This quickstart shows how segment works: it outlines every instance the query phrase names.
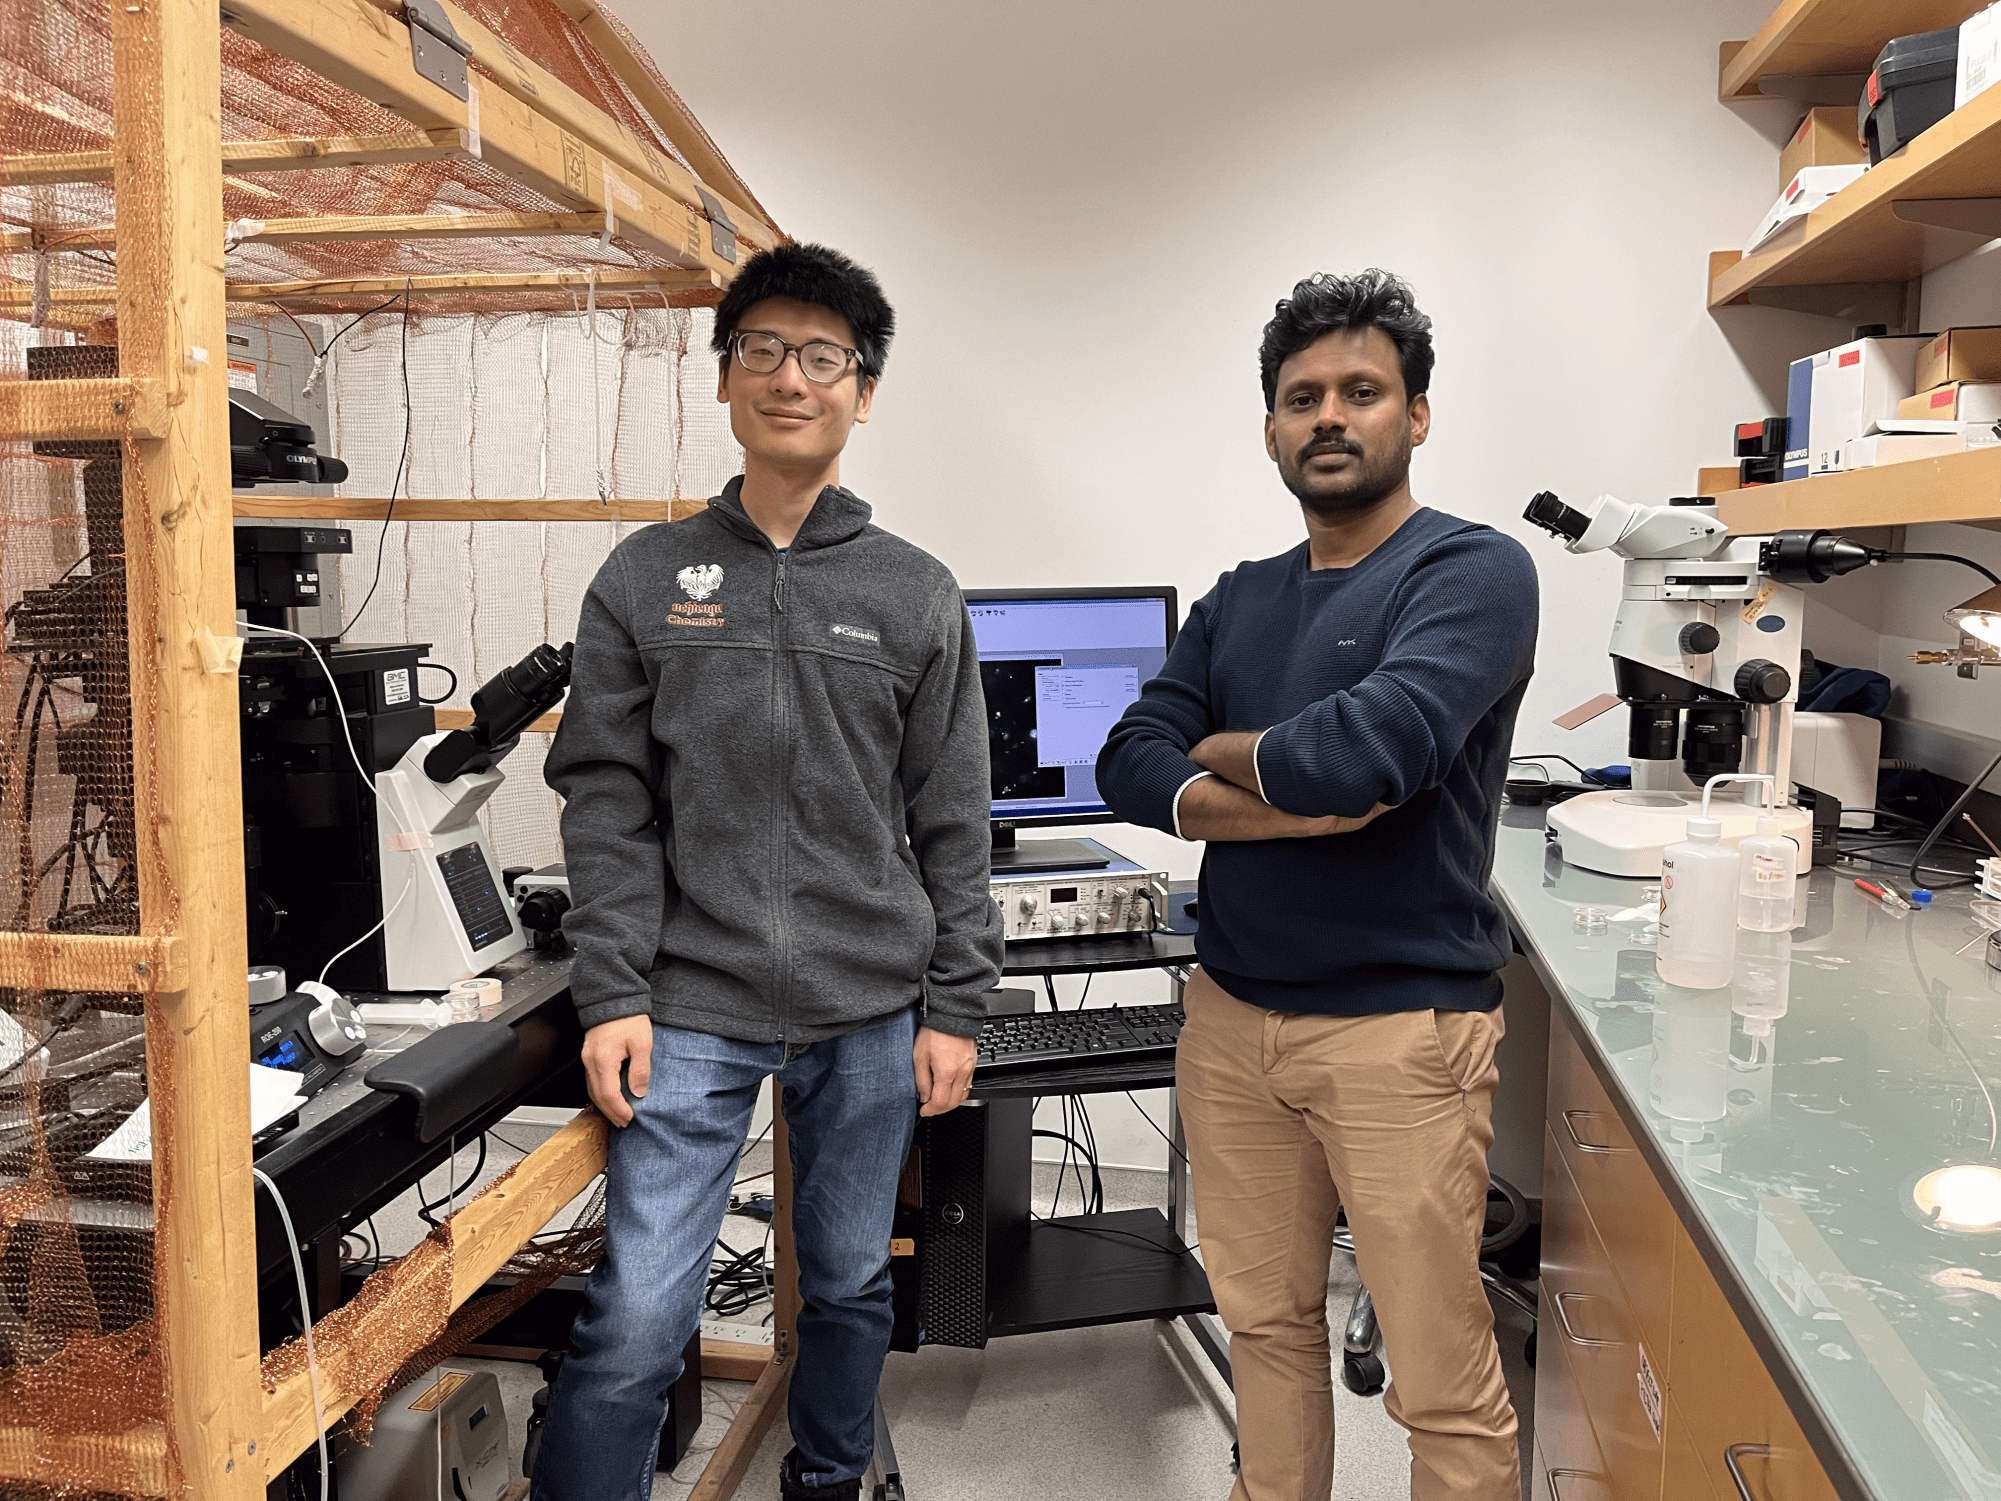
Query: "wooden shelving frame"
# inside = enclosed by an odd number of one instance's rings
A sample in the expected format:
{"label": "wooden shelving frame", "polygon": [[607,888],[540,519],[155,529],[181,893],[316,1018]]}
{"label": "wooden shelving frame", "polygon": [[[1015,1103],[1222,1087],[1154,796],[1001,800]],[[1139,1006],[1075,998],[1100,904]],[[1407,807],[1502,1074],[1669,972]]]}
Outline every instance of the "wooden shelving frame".
{"label": "wooden shelving frame", "polygon": [[[109,8],[115,75],[115,143],[109,151],[0,158],[0,183],[113,182],[120,221],[116,300],[121,374],[115,379],[0,385],[0,433],[12,439],[92,437],[127,441],[125,523],[135,735],[151,746],[137,766],[139,819],[162,834],[139,848],[142,934],[129,938],[0,934],[0,985],[39,987],[59,960],[75,982],[123,989],[150,975],[146,1054],[153,1093],[201,1105],[160,1113],[154,1148],[155,1180],[173,1184],[156,1232],[158,1333],[169,1349],[169,1424],[77,1440],[20,1428],[0,1429],[0,1487],[38,1480],[52,1458],[102,1491],[252,1501],[364,1393],[351,1366],[322,1362],[317,1416],[304,1370],[266,1387],[260,1357],[247,1078],[244,891],[236,670],[215,644],[236,634],[231,531],[234,515],[326,515],[330,502],[231,495],[226,371],[220,358],[230,302],[354,294],[361,282],[231,288],[223,272],[222,174],[448,158],[478,151],[487,166],[565,207],[541,223],[499,214],[485,224],[280,220],[266,238],[516,235],[608,227],[679,270],[598,275],[599,287],[649,285],[673,301],[712,301],[747,254],[782,237],[698,125],[588,4],[564,1],[694,170],[660,153],[447,2],[450,20],[503,83],[480,77],[480,113],[415,71],[402,7],[387,0],[227,0],[221,21],[409,121],[412,136],[224,142],[217,7],[202,0],[123,0]],[[441,1258],[455,1309],[603,1170],[608,1126],[587,1109],[505,1178],[471,1200],[410,1257]],[[781,1112],[776,1135],[778,1285],[775,1352],[757,1373],[752,1393],[693,1494],[705,1501],[728,1498],[784,1400],[797,1306],[788,1215],[789,1170]],[[700,501],[403,501],[395,515],[413,520],[658,520],[691,514]],[[391,1307],[361,1364],[392,1370],[424,1343],[398,1327]],[[472,300],[586,277],[461,276],[448,290]],[[386,514],[387,501],[333,501],[344,518]]]}
{"label": "wooden shelving frame", "polygon": [[1983,7],[1987,0],[1783,0],[1749,41],[1723,43],[1719,72],[1719,98],[1728,101],[1768,97],[1759,85],[1760,79],[1787,80],[1816,75],[1854,75],[1868,72],[1884,44],[1893,37],[1956,25]]}
{"label": "wooden shelving frame", "polygon": [[1946,456],[1725,492],[1717,497],[1720,515],[1736,533],[1751,534],[1798,528],[1844,529],[1949,522],[2001,527],[2001,447],[1990,447]]}

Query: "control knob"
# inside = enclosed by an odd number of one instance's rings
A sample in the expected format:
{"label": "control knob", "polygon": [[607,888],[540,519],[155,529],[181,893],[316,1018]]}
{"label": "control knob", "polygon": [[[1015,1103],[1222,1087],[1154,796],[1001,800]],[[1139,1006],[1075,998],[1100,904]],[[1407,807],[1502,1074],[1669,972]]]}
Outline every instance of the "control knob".
{"label": "control knob", "polygon": [[1019,897],[1019,909],[1025,915],[1034,914],[1038,909],[1039,904],[1037,897],[1031,893],[1025,893]]}
{"label": "control knob", "polygon": [[1753,659],[1743,663],[1734,675],[1733,688],[1739,698],[1754,704],[1774,704],[1783,701],[1791,690],[1793,678],[1786,668],[1769,660]]}
{"label": "control knob", "polygon": [[1720,643],[1720,634],[1714,625],[1706,622],[1690,622],[1681,627],[1678,637],[1678,643],[1681,653],[1689,655],[1706,655],[1714,653]]}

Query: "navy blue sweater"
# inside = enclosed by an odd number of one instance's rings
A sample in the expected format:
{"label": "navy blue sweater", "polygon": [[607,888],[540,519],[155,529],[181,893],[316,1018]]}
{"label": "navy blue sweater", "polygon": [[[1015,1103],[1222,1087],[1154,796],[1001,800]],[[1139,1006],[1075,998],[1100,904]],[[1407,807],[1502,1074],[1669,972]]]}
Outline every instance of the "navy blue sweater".
{"label": "navy blue sweater", "polygon": [[1279,557],[1241,564],[1195,605],[1162,670],[1116,725],[1098,764],[1098,784],[1111,808],[1128,820],[1176,834],[1176,794],[1203,770],[1186,753],[1211,732],[1266,730],[1255,757],[1266,801],[1298,816],[1362,816],[1380,802],[1395,807],[1360,832],[1305,839],[1209,843],[1200,875],[1198,951],[1204,968],[1232,996],[1273,1011],[1357,1015],[1420,1009],[1485,1010],[1497,1004],[1510,947],[1502,911],[1489,888],[1495,833],[1515,717],[1532,670],[1538,615],[1536,572],[1525,548],[1493,529],[1422,508],[1369,556],[1351,568],[1312,570],[1306,543]]}

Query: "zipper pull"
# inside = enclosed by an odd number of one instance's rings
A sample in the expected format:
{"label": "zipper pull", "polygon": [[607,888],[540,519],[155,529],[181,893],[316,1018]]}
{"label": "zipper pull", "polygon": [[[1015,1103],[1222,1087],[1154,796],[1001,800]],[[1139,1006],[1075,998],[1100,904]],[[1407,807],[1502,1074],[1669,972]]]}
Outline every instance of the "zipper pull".
{"label": "zipper pull", "polygon": [[777,570],[774,578],[773,597],[775,609],[780,613],[784,612],[783,595],[783,585],[787,558],[785,554],[781,553],[778,560]]}

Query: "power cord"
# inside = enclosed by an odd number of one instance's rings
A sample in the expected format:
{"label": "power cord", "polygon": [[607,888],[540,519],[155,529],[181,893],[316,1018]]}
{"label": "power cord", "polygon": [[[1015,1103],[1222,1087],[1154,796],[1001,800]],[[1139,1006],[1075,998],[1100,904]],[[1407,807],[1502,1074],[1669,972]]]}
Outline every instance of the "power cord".
{"label": "power cord", "polygon": [[454,1187],[456,1156],[455,1142],[447,1162],[447,1194],[439,1199],[420,1202],[417,1212],[420,1219],[435,1228],[441,1223],[431,1211],[446,1207],[448,1218],[457,1198],[476,1183],[485,1166],[487,1154],[487,1136],[483,1131],[478,1138],[478,1150],[475,1164],[464,1182]]}
{"label": "power cord", "polygon": [[[1981,785],[2001,766],[2001,753],[1997,753],[1980,775],[1970,782],[1920,844],[1908,867],[1908,875],[1912,885],[1921,885],[1918,876],[1923,859],[1956,821]],[[1955,883],[1970,883],[1973,877],[1961,876]],[[1976,569],[1980,565],[1968,564]],[[1997,580],[1997,586],[2001,586],[2001,580]]]}
{"label": "power cord", "polygon": [[412,413],[408,358],[411,280],[407,277],[401,297],[403,308],[400,351],[401,379],[405,411],[402,445],[378,542],[377,557],[371,586],[360,607],[341,628],[340,637],[344,638],[364,613],[379,586],[388,530],[391,523],[398,492],[403,480],[410,445]]}
{"label": "power cord", "polygon": [[321,1501],[327,1501],[330,1494],[330,1470],[326,1428],[317,1363],[312,1316],[300,1247],[286,1201],[276,1184],[264,1171],[252,1165],[253,1177],[269,1192],[279,1213],[295,1275],[318,1445]]}
{"label": "power cord", "polygon": [[458,691],[459,681],[455,670],[442,662],[420,661],[417,665],[420,671],[427,668],[445,672],[451,679],[451,685],[444,694],[436,698],[426,698],[419,694],[417,699],[421,705],[433,706],[444,703]]}

